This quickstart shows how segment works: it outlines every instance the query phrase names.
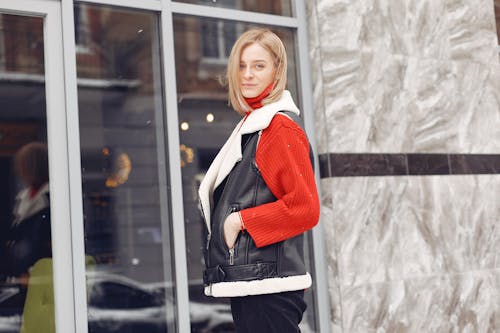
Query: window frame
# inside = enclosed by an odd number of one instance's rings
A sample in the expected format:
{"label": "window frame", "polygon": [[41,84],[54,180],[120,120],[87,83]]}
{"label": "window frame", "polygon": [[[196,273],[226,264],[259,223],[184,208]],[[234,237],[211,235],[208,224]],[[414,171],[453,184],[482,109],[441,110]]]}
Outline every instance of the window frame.
{"label": "window frame", "polygon": [[15,2],[7,0],[0,0],[0,12],[8,14],[27,16],[33,16],[43,18],[44,60],[44,73],[46,100],[47,134],[48,150],[51,217],[52,248],[55,314],[55,323],[59,332],[73,332],[75,323],[74,318],[75,311],[74,294],[75,287],[72,272],[73,257],[71,251],[71,223],[71,211],[69,167],[68,163],[62,162],[69,160],[68,145],[66,103],[65,88],[65,73],[62,65],[64,61],[63,48],[63,31],[61,6],[58,2],[41,0],[26,0]]}

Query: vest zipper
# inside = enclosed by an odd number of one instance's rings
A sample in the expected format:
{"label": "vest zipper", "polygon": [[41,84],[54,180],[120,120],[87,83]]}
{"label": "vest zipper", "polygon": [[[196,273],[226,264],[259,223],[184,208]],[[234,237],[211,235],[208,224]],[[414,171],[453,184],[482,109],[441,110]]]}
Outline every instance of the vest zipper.
{"label": "vest zipper", "polygon": [[[232,248],[229,249],[229,265],[234,265],[234,262],[235,248],[237,245],[238,238],[237,238],[235,243]],[[234,205],[231,205],[231,208],[230,213],[236,212],[238,209],[238,207]]]}
{"label": "vest zipper", "polygon": [[234,265],[234,251],[235,253],[234,247],[230,249],[229,250],[229,255],[230,253],[229,261],[229,265]]}
{"label": "vest zipper", "polygon": [[206,250],[206,266],[209,267],[210,267],[210,254],[209,247],[210,249],[211,232],[209,232],[207,233]]}

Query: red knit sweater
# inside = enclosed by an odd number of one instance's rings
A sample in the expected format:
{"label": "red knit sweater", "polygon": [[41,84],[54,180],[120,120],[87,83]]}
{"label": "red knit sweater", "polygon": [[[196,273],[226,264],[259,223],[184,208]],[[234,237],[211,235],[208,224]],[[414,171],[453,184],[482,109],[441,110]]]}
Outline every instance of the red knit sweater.
{"label": "red knit sweater", "polygon": [[308,230],[318,223],[320,208],[313,170],[309,161],[309,145],[304,131],[292,120],[284,115],[277,114],[267,128],[263,130],[256,152],[256,163],[266,184],[277,200],[273,202],[240,211],[241,217],[245,227],[255,242],[257,247],[261,247],[287,239],[291,238]]}

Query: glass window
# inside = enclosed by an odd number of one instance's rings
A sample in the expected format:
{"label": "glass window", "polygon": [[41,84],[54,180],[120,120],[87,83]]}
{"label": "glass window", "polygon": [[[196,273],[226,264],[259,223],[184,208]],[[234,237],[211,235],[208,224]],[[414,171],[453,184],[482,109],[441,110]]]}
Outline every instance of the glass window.
{"label": "glass window", "polygon": [[87,17],[87,11],[82,10],[81,6],[74,6],[74,13],[75,35],[75,40],[77,51],[83,52],[81,51],[87,50],[87,46],[89,42],[88,29],[87,31],[88,26]]}
{"label": "glass window", "polygon": [[0,181],[2,188],[0,195],[0,326],[8,332],[19,332],[22,324],[26,331],[33,331],[33,327],[45,332],[54,331],[54,301],[52,277],[52,252],[49,189],[49,174],[47,136],[47,123],[44,57],[44,19],[40,17],[27,17],[0,13],[0,106]]}
{"label": "glass window", "polygon": [[[190,304],[203,304],[212,306],[211,314],[216,315],[216,310],[223,306],[229,312],[229,306],[225,299],[205,297],[203,293],[202,273],[203,269],[203,248],[206,237],[205,227],[198,206],[197,190],[204,175],[215,156],[228,137],[241,116],[229,107],[226,88],[220,84],[220,78],[225,73],[228,55],[233,43],[239,34],[252,26],[245,23],[177,15],[174,19],[175,52],[178,98],[178,113],[180,132],[184,213],[185,218],[189,287]],[[298,77],[297,73],[295,32],[291,29],[274,27],[271,29],[283,39],[288,52],[288,88],[295,97],[299,97],[297,86]],[[209,52],[204,51],[204,45],[217,45],[226,38],[228,30],[232,38],[223,45],[229,49],[223,53],[218,53],[218,61],[207,61]],[[303,325],[314,330],[315,323],[312,293],[307,291],[308,310],[304,316]],[[208,33],[207,27],[215,27]],[[300,106],[300,100],[295,100]]]}
{"label": "glass window", "polygon": [[[500,0],[494,0],[494,7],[496,22],[496,27],[498,44],[499,46],[500,44]],[[500,52],[500,46],[499,47],[499,54]]]}
{"label": "glass window", "polygon": [[205,5],[214,7],[218,7],[235,9],[255,12],[262,13],[279,15],[286,16],[292,16],[291,1],[293,0],[175,0],[178,2]]}
{"label": "glass window", "polygon": [[[76,39],[86,43],[86,52],[77,53],[77,69],[84,215],[85,249],[88,261],[87,278],[90,292],[89,315],[89,332],[101,332],[102,327],[120,327],[116,332],[165,332],[165,328],[174,333],[174,302],[165,303],[165,299],[173,299],[172,258],[170,243],[169,199],[166,195],[167,184],[165,128],[161,56],[159,40],[159,13],[124,9],[108,6],[77,4],[75,10],[82,20],[75,20]],[[151,302],[161,293],[160,302]],[[110,313],[107,308],[120,309]]]}

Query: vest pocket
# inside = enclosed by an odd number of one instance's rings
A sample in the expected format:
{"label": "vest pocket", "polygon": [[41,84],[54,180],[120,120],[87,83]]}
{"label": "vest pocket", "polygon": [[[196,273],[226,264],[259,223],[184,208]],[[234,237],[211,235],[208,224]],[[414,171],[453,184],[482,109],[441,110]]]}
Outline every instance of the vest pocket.
{"label": "vest pocket", "polygon": [[222,246],[225,251],[226,255],[225,256],[227,260],[226,264],[230,265],[234,265],[235,261],[235,259],[238,255],[238,244],[240,240],[241,232],[237,237],[235,243],[231,249],[229,248],[228,247],[225,241],[224,234],[224,227],[225,221],[227,218],[231,213],[239,211],[239,205],[237,204],[231,204],[229,208],[222,221],[219,234],[220,241]]}

